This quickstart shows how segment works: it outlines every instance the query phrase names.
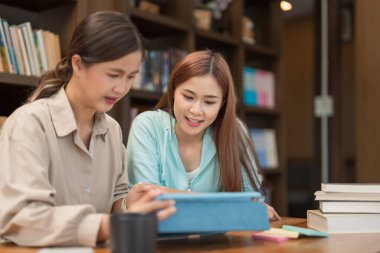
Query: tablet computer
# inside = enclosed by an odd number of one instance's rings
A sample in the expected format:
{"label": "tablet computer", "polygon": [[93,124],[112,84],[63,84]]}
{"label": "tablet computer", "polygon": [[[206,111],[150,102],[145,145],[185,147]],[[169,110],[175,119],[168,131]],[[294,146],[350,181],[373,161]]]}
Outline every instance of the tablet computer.
{"label": "tablet computer", "polygon": [[266,207],[261,194],[257,192],[233,192],[223,193],[202,193],[164,194],[157,197],[157,199],[172,199],[176,201],[176,207],[177,211],[174,215],[159,223],[159,233],[162,234],[166,233],[170,234],[179,233],[221,233],[229,231],[240,231],[249,230],[260,231],[269,229],[269,220]]}

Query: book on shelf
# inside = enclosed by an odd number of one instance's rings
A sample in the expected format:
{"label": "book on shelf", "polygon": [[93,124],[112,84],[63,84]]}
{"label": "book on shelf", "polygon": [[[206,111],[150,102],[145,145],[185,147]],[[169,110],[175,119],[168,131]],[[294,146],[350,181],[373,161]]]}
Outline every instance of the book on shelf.
{"label": "book on shelf", "polygon": [[18,65],[16,59],[15,49],[13,41],[11,37],[9,26],[8,22],[4,19],[1,20],[1,21],[5,38],[5,43],[6,41],[9,57],[9,67],[10,73],[17,73],[19,72]]}
{"label": "book on shelf", "polygon": [[25,39],[22,32],[21,28],[17,27],[15,29],[16,31],[19,43],[19,49],[21,53],[22,57],[22,63],[21,63],[24,69],[24,74],[29,76],[32,74],[28,57],[28,55],[26,47]]}
{"label": "book on shelf", "polygon": [[246,65],[243,70],[243,103],[248,106],[254,106],[270,108],[275,108],[275,82],[274,73],[270,71],[259,69],[253,68]]}
{"label": "book on shelf", "polygon": [[330,192],[319,191],[315,192],[315,200],[322,201],[380,201],[380,193],[348,193]]}
{"label": "book on shelf", "polygon": [[23,62],[23,58],[22,54],[19,40],[17,31],[17,27],[15,25],[11,25],[9,28],[10,36],[13,42],[13,46],[15,55],[15,59],[17,64],[17,73],[24,75],[26,74],[25,68]]}
{"label": "book on shelf", "polygon": [[1,55],[0,55],[2,59],[4,72],[13,73],[14,71],[13,66],[11,60],[8,42],[6,35],[6,32],[3,25],[3,20],[5,19],[0,18],[0,51]]}
{"label": "book on shelf", "polygon": [[319,231],[326,232],[330,234],[349,233],[380,233],[380,214],[376,213],[377,214],[349,213],[340,213],[334,214],[328,213],[323,213],[318,210],[307,210],[307,221],[308,227],[315,229]]}
{"label": "book on shelf", "polygon": [[321,186],[321,190],[325,192],[350,193],[380,193],[380,184],[370,183],[322,183]]}
{"label": "book on shelf", "polygon": [[31,71],[32,75],[37,76],[41,75],[40,74],[38,58],[33,36],[33,33],[30,22],[26,22],[19,25],[18,25],[20,28],[22,32],[25,42],[28,55],[29,65],[30,63]]}
{"label": "book on shelf", "polygon": [[3,61],[5,61],[5,50],[4,46],[3,39],[1,31],[1,27],[0,30],[0,72],[5,72],[5,67]]}
{"label": "book on shelf", "polygon": [[1,45],[0,47],[0,72],[4,72],[2,60],[1,51]]}
{"label": "book on shelf", "polygon": [[326,213],[380,213],[380,201],[320,201],[319,204],[319,208],[321,212]]}
{"label": "book on shelf", "polygon": [[259,160],[260,166],[265,169],[266,168],[278,168],[278,158],[277,147],[276,134],[274,129],[265,129],[251,128],[250,131],[251,138],[253,142],[255,149],[257,155]]}
{"label": "book on shelf", "polygon": [[37,30],[35,30],[33,35],[34,35],[35,46],[36,46],[40,69],[40,73],[42,73],[48,70],[48,63],[46,51],[46,48],[43,36],[43,30],[39,29]]}

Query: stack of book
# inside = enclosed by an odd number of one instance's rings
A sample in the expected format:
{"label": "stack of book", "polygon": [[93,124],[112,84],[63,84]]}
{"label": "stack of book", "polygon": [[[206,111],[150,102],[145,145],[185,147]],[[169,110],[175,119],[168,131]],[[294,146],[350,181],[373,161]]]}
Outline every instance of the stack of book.
{"label": "stack of book", "polygon": [[320,206],[319,210],[307,210],[307,220],[308,226],[317,230],[334,234],[335,233],[380,233],[380,184],[322,184],[321,191],[317,191],[315,194],[315,199],[319,202]]}

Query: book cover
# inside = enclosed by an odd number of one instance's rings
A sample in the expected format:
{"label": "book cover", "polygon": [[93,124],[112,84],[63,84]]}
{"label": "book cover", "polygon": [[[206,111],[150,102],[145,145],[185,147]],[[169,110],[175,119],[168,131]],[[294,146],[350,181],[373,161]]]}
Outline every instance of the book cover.
{"label": "book cover", "polygon": [[62,57],[61,54],[61,44],[59,35],[57,34],[52,33],[53,34],[55,53],[56,64],[57,63],[61,60]]}
{"label": "book cover", "polygon": [[13,25],[9,27],[10,37],[12,38],[15,56],[16,61],[18,69],[18,74],[26,75],[25,70],[24,63],[23,63],[21,50],[18,36],[17,31],[17,27],[14,25]]}
{"label": "book cover", "polygon": [[31,76],[30,75],[32,74],[31,70],[29,57],[27,51],[25,39],[22,30],[22,28],[18,27],[16,27],[16,30],[20,47],[21,54],[22,56],[22,60],[24,68],[25,75]]}
{"label": "book cover", "polygon": [[29,64],[31,72],[31,75],[38,76],[40,75],[39,71],[39,67],[37,57],[37,55],[33,39],[32,33],[31,26],[30,22],[26,22],[17,26],[21,29],[24,40],[25,45],[26,47],[26,51],[28,55]]}
{"label": "book cover", "polygon": [[353,233],[380,233],[380,214],[364,214],[360,213],[328,214],[323,213],[318,210],[307,210],[307,221],[308,227],[315,229],[319,231],[326,232],[330,234]]}
{"label": "book cover", "polygon": [[48,70],[48,62],[46,52],[46,46],[44,42],[43,34],[43,30],[39,29],[34,31],[34,36],[37,53],[40,65],[40,72],[43,73]]}
{"label": "book cover", "polygon": [[0,18],[0,55],[2,59],[3,63],[4,72],[13,73],[12,68],[11,61],[8,48],[5,32],[5,31],[3,28],[3,20],[4,19]]}
{"label": "book cover", "polygon": [[258,104],[257,101],[256,77],[256,70],[253,68],[246,66],[243,70],[243,103],[246,105],[250,106],[254,106]]}
{"label": "book cover", "polygon": [[328,192],[319,191],[315,192],[315,200],[326,201],[380,201],[380,193],[346,193]]}
{"label": "book cover", "polygon": [[51,70],[55,68],[57,63],[59,62],[59,58],[58,60],[56,50],[55,38],[53,33],[49,31],[42,31],[43,38],[43,42],[45,46],[48,69],[49,70]]}
{"label": "book cover", "polygon": [[159,233],[187,233],[210,232],[221,232],[232,231],[253,230],[260,231],[269,229],[269,220],[265,204],[263,203],[261,194],[256,192],[237,192],[233,193],[212,193],[190,194],[163,194],[156,199],[175,199],[177,211],[173,216],[159,223]]}
{"label": "book cover", "polygon": [[350,193],[380,193],[380,184],[368,183],[322,183],[321,186],[321,190],[325,192],[331,192]]}
{"label": "book cover", "polygon": [[8,51],[9,56],[10,60],[10,73],[19,74],[18,68],[15,55],[13,42],[11,37],[10,35],[9,26],[8,22],[4,19],[2,19],[2,24],[5,37]]}
{"label": "book cover", "polygon": [[277,168],[279,163],[278,162],[278,156],[277,147],[276,134],[274,129],[263,129],[251,128],[250,131],[251,138],[253,142],[255,149],[257,155],[259,160],[260,166],[263,168]]}
{"label": "book cover", "polygon": [[320,201],[320,210],[324,213],[380,213],[380,201]]}

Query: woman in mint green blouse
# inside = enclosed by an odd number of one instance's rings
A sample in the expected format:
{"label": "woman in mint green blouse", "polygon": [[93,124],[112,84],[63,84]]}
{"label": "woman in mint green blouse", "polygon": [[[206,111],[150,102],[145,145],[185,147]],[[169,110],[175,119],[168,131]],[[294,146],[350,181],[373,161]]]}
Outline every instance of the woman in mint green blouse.
{"label": "woman in mint green blouse", "polygon": [[128,170],[129,180],[132,185],[142,182],[156,185],[168,192],[184,191],[205,192],[214,192],[227,191],[231,192],[246,191],[261,191],[261,176],[258,172],[258,164],[253,146],[246,128],[236,115],[236,95],[232,77],[227,63],[220,54],[207,50],[190,53],[176,65],[169,79],[167,91],[157,104],[155,111],[147,111],[137,116],[132,123],[127,146]]}

